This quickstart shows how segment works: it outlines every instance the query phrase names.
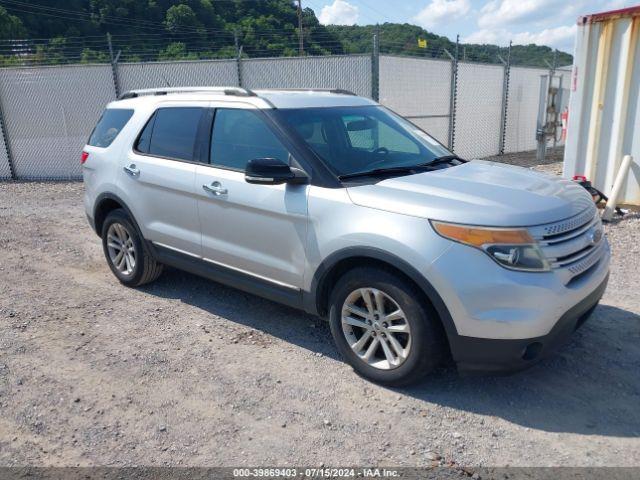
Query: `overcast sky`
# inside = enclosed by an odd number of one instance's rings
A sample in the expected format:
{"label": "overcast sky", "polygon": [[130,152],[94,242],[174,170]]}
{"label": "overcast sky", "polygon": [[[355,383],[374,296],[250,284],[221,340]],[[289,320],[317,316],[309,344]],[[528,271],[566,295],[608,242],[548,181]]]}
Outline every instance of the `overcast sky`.
{"label": "overcast sky", "polygon": [[456,34],[460,34],[462,42],[489,43],[505,45],[511,40],[516,44],[534,43],[553,47],[572,53],[577,16],[636,5],[639,0],[425,0],[302,0],[304,7],[312,7],[322,24],[357,24],[362,25],[389,22],[410,23],[422,26],[429,31],[455,40]]}

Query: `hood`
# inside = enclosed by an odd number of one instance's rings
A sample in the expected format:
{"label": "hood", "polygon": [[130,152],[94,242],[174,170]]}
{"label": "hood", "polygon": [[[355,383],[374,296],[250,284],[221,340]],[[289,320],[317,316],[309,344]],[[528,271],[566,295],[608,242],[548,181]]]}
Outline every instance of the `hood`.
{"label": "hood", "polygon": [[558,221],[580,213],[594,204],[591,197],[583,187],[572,181],[520,167],[485,161],[478,160],[436,171],[388,179],[372,185],[349,187],[347,191],[352,201],[357,205],[430,219],[478,225],[511,227],[536,225]]}

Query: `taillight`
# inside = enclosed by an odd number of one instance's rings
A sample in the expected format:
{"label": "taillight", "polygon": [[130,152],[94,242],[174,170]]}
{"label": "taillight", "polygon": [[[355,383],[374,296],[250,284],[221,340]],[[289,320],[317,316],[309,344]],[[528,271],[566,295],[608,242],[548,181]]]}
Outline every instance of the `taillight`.
{"label": "taillight", "polygon": [[89,153],[85,151],[84,150],[81,154],[81,164],[84,164],[87,160],[89,156]]}
{"label": "taillight", "polygon": [[573,178],[574,181],[582,182],[586,182],[587,181],[587,177],[583,175],[574,175]]}

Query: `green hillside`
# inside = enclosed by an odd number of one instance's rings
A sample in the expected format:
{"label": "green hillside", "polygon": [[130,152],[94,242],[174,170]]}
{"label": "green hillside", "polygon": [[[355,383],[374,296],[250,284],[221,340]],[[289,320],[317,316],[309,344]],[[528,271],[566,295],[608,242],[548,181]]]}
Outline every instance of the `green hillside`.
{"label": "green hillside", "polygon": [[[109,57],[106,33],[112,33],[114,51],[121,51],[121,59],[127,61],[232,57],[237,54],[236,41],[242,46],[242,54],[249,57],[292,56],[299,54],[298,20],[296,4],[290,0],[91,0],[0,0],[0,57],[3,64],[86,62],[107,61]],[[456,45],[448,39],[428,32],[416,25],[385,23],[379,26],[321,26],[313,11],[307,7],[303,12],[304,55],[319,55],[355,53],[371,53],[373,32],[379,32],[381,53],[402,54],[446,58],[445,48],[453,54]],[[544,66],[553,59],[553,52],[549,47],[530,45],[512,47],[512,64]],[[506,59],[506,48],[493,45],[460,45],[460,58],[472,61],[497,63],[499,54]],[[571,55],[559,52],[557,60],[559,65],[572,63]],[[418,48],[418,38],[428,41],[426,48]]]}

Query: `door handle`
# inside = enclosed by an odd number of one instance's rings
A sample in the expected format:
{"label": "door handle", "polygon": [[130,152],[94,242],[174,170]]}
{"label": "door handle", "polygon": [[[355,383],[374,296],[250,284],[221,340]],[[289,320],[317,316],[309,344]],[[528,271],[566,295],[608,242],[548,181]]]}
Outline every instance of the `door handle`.
{"label": "door handle", "polygon": [[124,171],[132,176],[136,177],[140,174],[140,170],[137,168],[135,164],[131,164],[122,168]]}
{"label": "door handle", "polygon": [[208,192],[212,193],[217,196],[224,195],[228,194],[228,190],[225,188],[223,188],[220,182],[214,181],[209,185],[205,184],[203,185],[203,189]]}

